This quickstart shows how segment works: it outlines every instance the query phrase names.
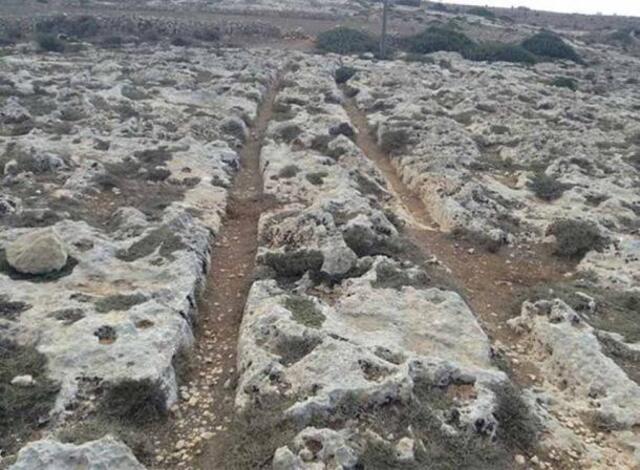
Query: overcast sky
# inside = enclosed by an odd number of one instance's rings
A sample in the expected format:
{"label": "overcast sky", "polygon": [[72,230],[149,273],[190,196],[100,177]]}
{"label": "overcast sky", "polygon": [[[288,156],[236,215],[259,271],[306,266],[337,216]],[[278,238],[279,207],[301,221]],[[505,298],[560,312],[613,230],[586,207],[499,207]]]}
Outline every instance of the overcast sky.
{"label": "overcast sky", "polygon": [[612,14],[635,16],[640,16],[640,0],[443,0],[447,3],[467,4],[495,6],[499,7],[526,6],[534,9],[552,11],[595,14],[595,13]]}

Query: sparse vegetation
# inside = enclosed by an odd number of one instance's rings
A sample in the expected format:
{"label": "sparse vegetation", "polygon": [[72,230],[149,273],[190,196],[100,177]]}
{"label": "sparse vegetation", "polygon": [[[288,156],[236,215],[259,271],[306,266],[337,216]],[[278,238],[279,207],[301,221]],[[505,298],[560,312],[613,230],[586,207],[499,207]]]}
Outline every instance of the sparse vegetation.
{"label": "sparse vegetation", "polygon": [[550,225],[547,231],[548,235],[554,235],[556,239],[555,254],[562,257],[575,258],[581,258],[588,252],[594,250],[602,250],[609,241],[600,232],[597,226],[593,223],[580,220],[563,219],[555,222]]}
{"label": "sparse vegetation", "polygon": [[330,52],[340,54],[357,54],[369,52],[376,52],[378,45],[376,40],[366,33],[356,30],[344,27],[340,27],[319,34],[316,43],[318,49],[324,52]]}

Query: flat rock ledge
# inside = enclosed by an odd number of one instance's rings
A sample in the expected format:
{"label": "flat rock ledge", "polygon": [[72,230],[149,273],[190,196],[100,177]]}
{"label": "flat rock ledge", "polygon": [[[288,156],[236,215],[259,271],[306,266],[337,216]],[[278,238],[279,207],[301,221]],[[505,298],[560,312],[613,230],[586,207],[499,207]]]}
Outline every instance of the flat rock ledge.
{"label": "flat rock ledge", "polygon": [[144,466],[140,464],[126,445],[111,436],[105,436],[99,440],[91,441],[80,445],[66,444],[50,439],[46,439],[34,442],[23,448],[19,453],[16,463],[10,467],[10,470],[50,470],[73,469],[96,470],[145,470]]}

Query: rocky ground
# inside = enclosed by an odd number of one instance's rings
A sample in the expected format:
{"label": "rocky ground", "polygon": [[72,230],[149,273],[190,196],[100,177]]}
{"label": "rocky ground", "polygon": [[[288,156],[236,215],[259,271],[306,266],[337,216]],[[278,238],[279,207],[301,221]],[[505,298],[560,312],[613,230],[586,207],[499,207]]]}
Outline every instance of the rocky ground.
{"label": "rocky ground", "polygon": [[[277,48],[234,48],[147,42],[108,49],[86,44],[63,53],[41,53],[29,42],[7,47],[0,58],[0,358],[0,465],[14,469],[65,468],[80,461],[92,468],[225,469],[640,468],[640,239],[640,95],[637,84],[640,61],[618,46],[594,43],[572,30],[568,35],[586,64],[562,61],[524,65],[467,61],[455,53],[437,53],[421,60],[402,54],[392,60],[293,51],[299,43],[283,41]],[[466,32],[481,30],[486,37],[520,38],[535,30],[481,18],[468,23]]]}

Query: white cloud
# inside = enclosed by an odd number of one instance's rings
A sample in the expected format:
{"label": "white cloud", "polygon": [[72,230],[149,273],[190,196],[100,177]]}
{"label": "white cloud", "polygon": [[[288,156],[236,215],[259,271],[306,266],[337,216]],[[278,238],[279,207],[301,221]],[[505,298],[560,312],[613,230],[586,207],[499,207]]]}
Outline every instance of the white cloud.
{"label": "white cloud", "polygon": [[448,3],[503,7],[524,6],[534,9],[552,11],[594,14],[598,13],[634,16],[640,16],[640,0],[607,0],[606,2],[601,0],[582,0],[578,1],[556,0],[443,0]]}

